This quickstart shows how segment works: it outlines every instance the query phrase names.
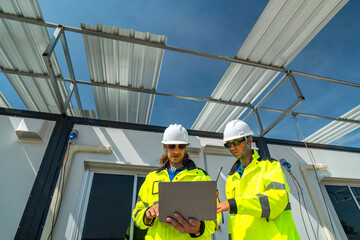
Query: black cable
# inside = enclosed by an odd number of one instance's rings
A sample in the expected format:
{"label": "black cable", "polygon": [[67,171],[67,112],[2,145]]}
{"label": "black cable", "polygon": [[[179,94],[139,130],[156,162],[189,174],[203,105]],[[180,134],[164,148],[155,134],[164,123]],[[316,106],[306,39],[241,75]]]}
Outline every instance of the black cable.
{"label": "black cable", "polygon": [[[296,178],[292,173],[293,172],[289,171],[289,175],[290,173],[291,175],[298,185],[299,186],[301,195],[303,200],[304,206],[305,209],[308,217],[308,219],[310,223],[310,225],[312,229],[315,239],[317,239],[315,231],[309,215],[309,214],[306,204],[303,193],[303,189],[299,183]],[[299,201],[301,201],[300,196],[299,194]],[[306,226],[304,220],[303,221],[306,229]],[[302,208],[300,210],[302,215]],[[311,238],[308,235],[309,239]]]}
{"label": "black cable", "polygon": [[323,191],[321,189],[320,180],[317,171],[315,167],[315,163],[314,159],[315,159],[312,153],[309,149],[303,135],[298,121],[295,115],[294,118],[297,124],[301,135],[306,148],[310,157],[311,163],[312,161],[314,171],[316,176],[317,182],[319,186],[321,195],[322,195],[323,201],[324,201],[326,210],[329,218],[334,235],[335,239],[336,239],[336,234],[335,229],[333,225],[332,219],[330,215],[328,206],[327,205]]}
{"label": "black cable", "polygon": [[[288,169],[289,174],[292,176],[292,179],[294,183],[297,191],[298,197],[299,207],[303,224],[305,228],[305,230],[309,240],[310,240],[310,237],[308,231],[303,215],[301,204],[301,200],[299,191],[297,187],[296,187],[296,183],[297,181],[295,182],[293,174],[292,174],[290,169]],[[300,189],[300,184],[299,187]]]}
{"label": "black cable", "polygon": [[[317,239],[316,235],[317,236],[312,223],[311,219],[309,215],[309,212],[307,208],[305,199],[304,198],[303,189],[300,184],[296,178],[289,169],[289,173],[296,182],[300,189],[300,191],[304,205],[304,207],[306,211],[310,225],[312,229],[315,239]],[[298,141],[300,141],[298,133],[295,122],[295,116],[293,116],[294,122],[294,126]],[[307,230],[306,225],[304,221],[303,219],[303,221],[307,232]],[[300,210],[302,215],[302,207]],[[299,197],[299,201],[301,201],[300,196]],[[310,238],[308,234],[309,240]]]}

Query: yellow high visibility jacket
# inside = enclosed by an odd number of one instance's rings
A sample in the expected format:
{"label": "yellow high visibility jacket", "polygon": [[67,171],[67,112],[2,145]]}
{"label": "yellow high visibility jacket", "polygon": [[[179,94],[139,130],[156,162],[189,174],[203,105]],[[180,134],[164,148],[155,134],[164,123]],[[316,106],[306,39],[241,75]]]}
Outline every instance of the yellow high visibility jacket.
{"label": "yellow high visibility jacket", "polygon": [[[143,184],[140,189],[136,205],[132,215],[135,223],[139,228],[144,229],[149,228],[145,240],[183,240],[195,238],[202,240],[210,240],[211,236],[215,231],[218,226],[218,222],[215,221],[205,221],[201,223],[200,232],[199,236],[181,233],[171,226],[161,222],[156,218],[148,225],[145,224],[144,219],[146,210],[153,205],[158,204],[158,186],[159,182],[170,182],[169,174],[165,167],[152,172],[148,174]],[[211,180],[207,173],[201,169],[197,168],[194,162],[189,159],[185,170],[178,173],[173,180],[173,182],[184,181],[209,181]],[[218,221],[220,221],[221,215],[218,214]]]}
{"label": "yellow high visibility jacket", "polygon": [[246,239],[254,240],[259,239],[265,240],[270,239],[300,239],[292,217],[289,199],[289,188],[279,162],[274,159],[261,159],[255,150],[253,150],[252,161],[245,169],[242,178],[237,171],[239,159],[233,166],[228,175],[228,179],[226,183],[226,195],[230,205],[229,230],[229,239],[235,240]]}

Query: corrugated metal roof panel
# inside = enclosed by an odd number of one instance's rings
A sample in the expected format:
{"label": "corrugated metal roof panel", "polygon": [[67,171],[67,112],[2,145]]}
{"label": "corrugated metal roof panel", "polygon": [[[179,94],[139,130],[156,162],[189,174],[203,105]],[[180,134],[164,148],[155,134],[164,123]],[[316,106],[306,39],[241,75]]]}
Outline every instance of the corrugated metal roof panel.
{"label": "corrugated metal roof panel", "polygon": [[[311,40],[327,23],[349,0],[342,0],[332,1],[322,0],[302,1],[294,0],[272,0],[268,4],[240,49],[236,55],[237,58],[244,59],[255,62],[281,67],[285,67]],[[279,72],[252,67],[239,64],[231,63],[217,86],[210,97],[214,99],[247,103],[253,103],[277,76]],[[245,112],[246,108],[242,107],[226,106],[216,103],[206,103],[204,107],[194,123],[192,129],[211,131],[222,131],[226,123],[230,120],[239,118]]]}
{"label": "corrugated metal roof panel", "polygon": [[[43,74],[48,74],[42,55],[50,40],[46,27],[10,20],[0,19],[0,67],[7,69],[28,72],[33,72]],[[5,75],[8,79],[25,105],[29,110],[36,111],[56,113],[60,113],[60,109],[57,104],[56,98],[49,79],[41,79],[5,73]],[[23,16],[43,20],[40,8],[36,0],[23,1],[17,0],[12,1],[0,0],[0,8],[6,13],[15,14],[19,16]],[[52,64],[56,75],[62,74],[54,53],[51,58]],[[66,97],[67,91],[65,83],[57,81],[64,102]],[[67,113],[71,115],[71,109]]]}
{"label": "corrugated metal roof panel", "polygon": [[5,97],[1,91],[0,92],[0,107],[7,108],[11,108],[11,105],[10,105]]}
{"label": "corrugated metal roof panel", "polygon": [[[91,81],[154,90],[156,91],[164,50],[156,48],[125,42],[88,35],[83,36],[90,74]],[[138,123],[149,124],[155,96],[151,94],[142,93],[103,87],[93,86],[95,100],[98,118],[102,119]],[[106,26],[99,24],[95,26],[88,25],[81,23],[82,29],[90,30],[160,43],[165,43],[167,37],[152,34]]]}
{"label": "corrugated metal roof panel", "polygon": [[[324,144],[328,144],[334,141],[359,128],[360,126],[359,124],[346,122],[333,121],[309,136],[303,141],[308,142]],[[354,108],[340,117],[340,118],[354,120],[360,120],[360,105],[358,105],[358,106]]]}

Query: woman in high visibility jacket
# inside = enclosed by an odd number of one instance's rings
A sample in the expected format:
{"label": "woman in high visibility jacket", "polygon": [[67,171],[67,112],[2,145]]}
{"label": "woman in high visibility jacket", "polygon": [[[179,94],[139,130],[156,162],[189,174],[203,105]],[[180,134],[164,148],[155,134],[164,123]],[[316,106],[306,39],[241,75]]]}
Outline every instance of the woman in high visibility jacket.
{"label": "woman in high visibility jacket", "polygon": [[216,221],[198,221],[194,219],[187,221],[177,214],[175,214],[177,221],[169,217],[167,223],[159,222],[158,219],[159,214],[158,193],[158,186],[159,182],[182,181],[209,181],[211,180],[207,173],[201,169],[196,167],[195,163],[188,158],[187,150],[188,144],[188,135],[186,129],[179,125],[175,124],[169,126],[164,133],[162,142],[164,149],[164,154],[160,160],[162,167],[156,171],[149,173],[140,189],[137,202],[133,214],[133,218],[136,225],[142,229],[148,229],[145,240],[169,240],[174,239],[178,240],[195,238],[207,240],[211,239],[210,235],[215,232],[218,225]]}
{"label": "woman in high visibility jacket", "polygon": [[251,150],[252,138],[253,133],[247,124],[240,120],[235,120],[227,123],[224,133],[224,137],[225,147],[238,159],[233,166],[228,175],[228,179],[226,183],[226,195],[228,200],[217,205],[218,212],[230,211],[229,224],[229,239],[237,240],[244,239],[300,239],[292,217],[289,198],[289,188],[279,162],[274,159],[261,159],[255,150]]}

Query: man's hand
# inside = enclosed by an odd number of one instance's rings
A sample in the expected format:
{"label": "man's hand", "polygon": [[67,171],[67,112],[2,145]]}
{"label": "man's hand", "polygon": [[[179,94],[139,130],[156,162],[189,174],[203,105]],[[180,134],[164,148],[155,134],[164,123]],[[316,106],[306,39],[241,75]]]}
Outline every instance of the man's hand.
{"label": "man's hand", "polygon": [[200,232],[200,225],[201,225],[200,221],[194,220],[196,219],[191,219],[188,221],[187,221],[181,217],[182,216],[176,213],[175,212],[175,216],[178,221],[175,220],[171,218],[167,218],[168,223],[167,221],[165,224],[173,226],[176,229],[181,233],[183,233],[196,234]]}
{"label": "man's hand", "polygon": [[226,211],[230,211],[230,206],[228,201],[223,201],[225,202],[218,203],[217,206],[217,213],[226,212]]}
{"label": "man's hand", "polygon": [[146,216],[149,220],[155,218],[159,216],[159,204],[156,204],[154,205],[147,210],[145,214],[146,214]]}

